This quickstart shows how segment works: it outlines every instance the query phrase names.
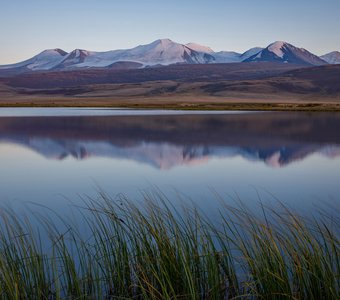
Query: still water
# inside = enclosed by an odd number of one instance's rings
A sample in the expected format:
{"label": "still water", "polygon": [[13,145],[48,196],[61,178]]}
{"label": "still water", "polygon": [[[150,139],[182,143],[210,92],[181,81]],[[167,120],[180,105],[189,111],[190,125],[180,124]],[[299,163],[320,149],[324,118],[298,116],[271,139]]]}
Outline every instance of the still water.
{"label": "still water", "polygon": [[254,113],[141,111],[97,109],[0,109],[0,206],[10,206],[19,211],[24,210],[28,203],[35,203],[36,210],[42,205],[60,213],[68,214],[70,205],[81,205],[83,196],[96,197],[99,188],[114,197],[120,193],[139,200],[143,191],[160,190],[174,201],[178,201],[179,194],[192,201],[206,211],[217,205],[216,194],[231,202],[238,198],[251,207],[257,207],[259,200],[274,206],[280,201],[294,209],[310,213],[317,207],[340,207],[340,114],[328,113],[258,112]]}

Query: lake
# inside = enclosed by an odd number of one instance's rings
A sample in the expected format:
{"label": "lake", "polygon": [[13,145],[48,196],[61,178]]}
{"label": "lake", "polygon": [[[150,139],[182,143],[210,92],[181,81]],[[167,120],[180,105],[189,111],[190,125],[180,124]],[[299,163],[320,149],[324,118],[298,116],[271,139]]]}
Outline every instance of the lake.
{"label": "lake", "polygon": [[143,192],[161,191],[174,201],[184,198],[189,199],[206,212],[218,206],[218,195],[232,204],[238,199],[256,210],[260,201],[275,207],[279,201],[296,210],[309,214],[319,207],[340,207],[340,113],[251,112],[199,112],[104,109],[30,108],[1,108],[0,113],[0,206],[9,206],[18,211],[25,211],[28,205],[37,211],[44,206],[67,216],[70,206],[81,205],[83,196],[96,197],[99,189],[114,197],[123,194],[133,199],[140,199]]}

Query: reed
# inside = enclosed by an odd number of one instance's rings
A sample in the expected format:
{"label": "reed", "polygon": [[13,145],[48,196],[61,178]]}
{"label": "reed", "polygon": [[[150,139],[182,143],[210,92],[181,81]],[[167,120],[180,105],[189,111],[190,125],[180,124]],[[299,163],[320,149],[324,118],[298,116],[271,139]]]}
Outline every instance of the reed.
{"label": "reed", "polygon": [[283,206],[277,211],[260,204],[261,214],[255,214],[243,205],[231,207],[226,204],[221,206],[218,218],[212,221],[193,205],[187,205],[177,208],[161,193],[155,195],[145,194],[143,203],[135,202],[124,197],[114,200],[102,193],[98,200],[84,199],[85,207],[78,210],[83,227],[77,226],[71,221],[58,216],[48,218],[41,214],[24,218],[10,210],[2,209],[0,218],[0,299],[340,299],[339,227],[340,223],[339,212],[333,211],[332,215],[320,211],[318,217],[309,219],[299,216]]}

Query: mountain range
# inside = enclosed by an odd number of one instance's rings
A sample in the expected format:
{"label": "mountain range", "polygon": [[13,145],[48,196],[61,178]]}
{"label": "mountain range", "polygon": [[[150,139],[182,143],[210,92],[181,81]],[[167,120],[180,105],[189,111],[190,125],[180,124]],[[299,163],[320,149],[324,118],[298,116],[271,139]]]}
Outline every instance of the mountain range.
{"label": "mountain range", "polygon": [[340,52],[335,51],[324,55],[320,57],[312,53],[305,49],[296,47],[286,42],[279,41],[275,42],[264,48],[256,47],[250,49],[243,53],[228,51],[215,52],[209,47],[194,43],[184,44],[177,43],[169,39],[159,39],[149,44],[141,45],[131,49],[119,50],[114,50],[103,52],[98,52],[76,49],[69,53],[60,49],[54,49],[46,50],[35,56],[25,61],[9,65],[0,65],[0,75],[13,75],[30,72],[40,71],[63,71],[93,68],[118,69],[135,69],[146,68],[179,64],[204,64],[254,62],[267,62],[284,63],[311,66],[319,66],[329,64],[340,64]]}

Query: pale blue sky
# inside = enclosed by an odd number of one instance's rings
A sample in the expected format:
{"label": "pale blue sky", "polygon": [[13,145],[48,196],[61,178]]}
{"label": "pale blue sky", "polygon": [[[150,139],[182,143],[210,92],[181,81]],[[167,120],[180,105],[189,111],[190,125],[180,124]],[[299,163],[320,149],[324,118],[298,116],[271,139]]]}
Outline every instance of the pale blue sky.
{"label": "pale blue sky", "polygon": [[270,0],[244,0],[240,1],[218,0],[205,1],[201,0],[79,0],[0,0],[0,64],[13,63],[29,58],[45,49],[54,48],[61,48],[68,51],[78,48],[96,51],[103,51],[121,48],[128,48],[148,43],[159,38],[168,38],[181,43],[195,42],[212,47],[215,51],[226,50],[242,52],[254,46],[266,46],[273,41],[282,40],[289,42],[299,47],[303,47],[319,55],[335,50],[340,50],[340,0]]}

